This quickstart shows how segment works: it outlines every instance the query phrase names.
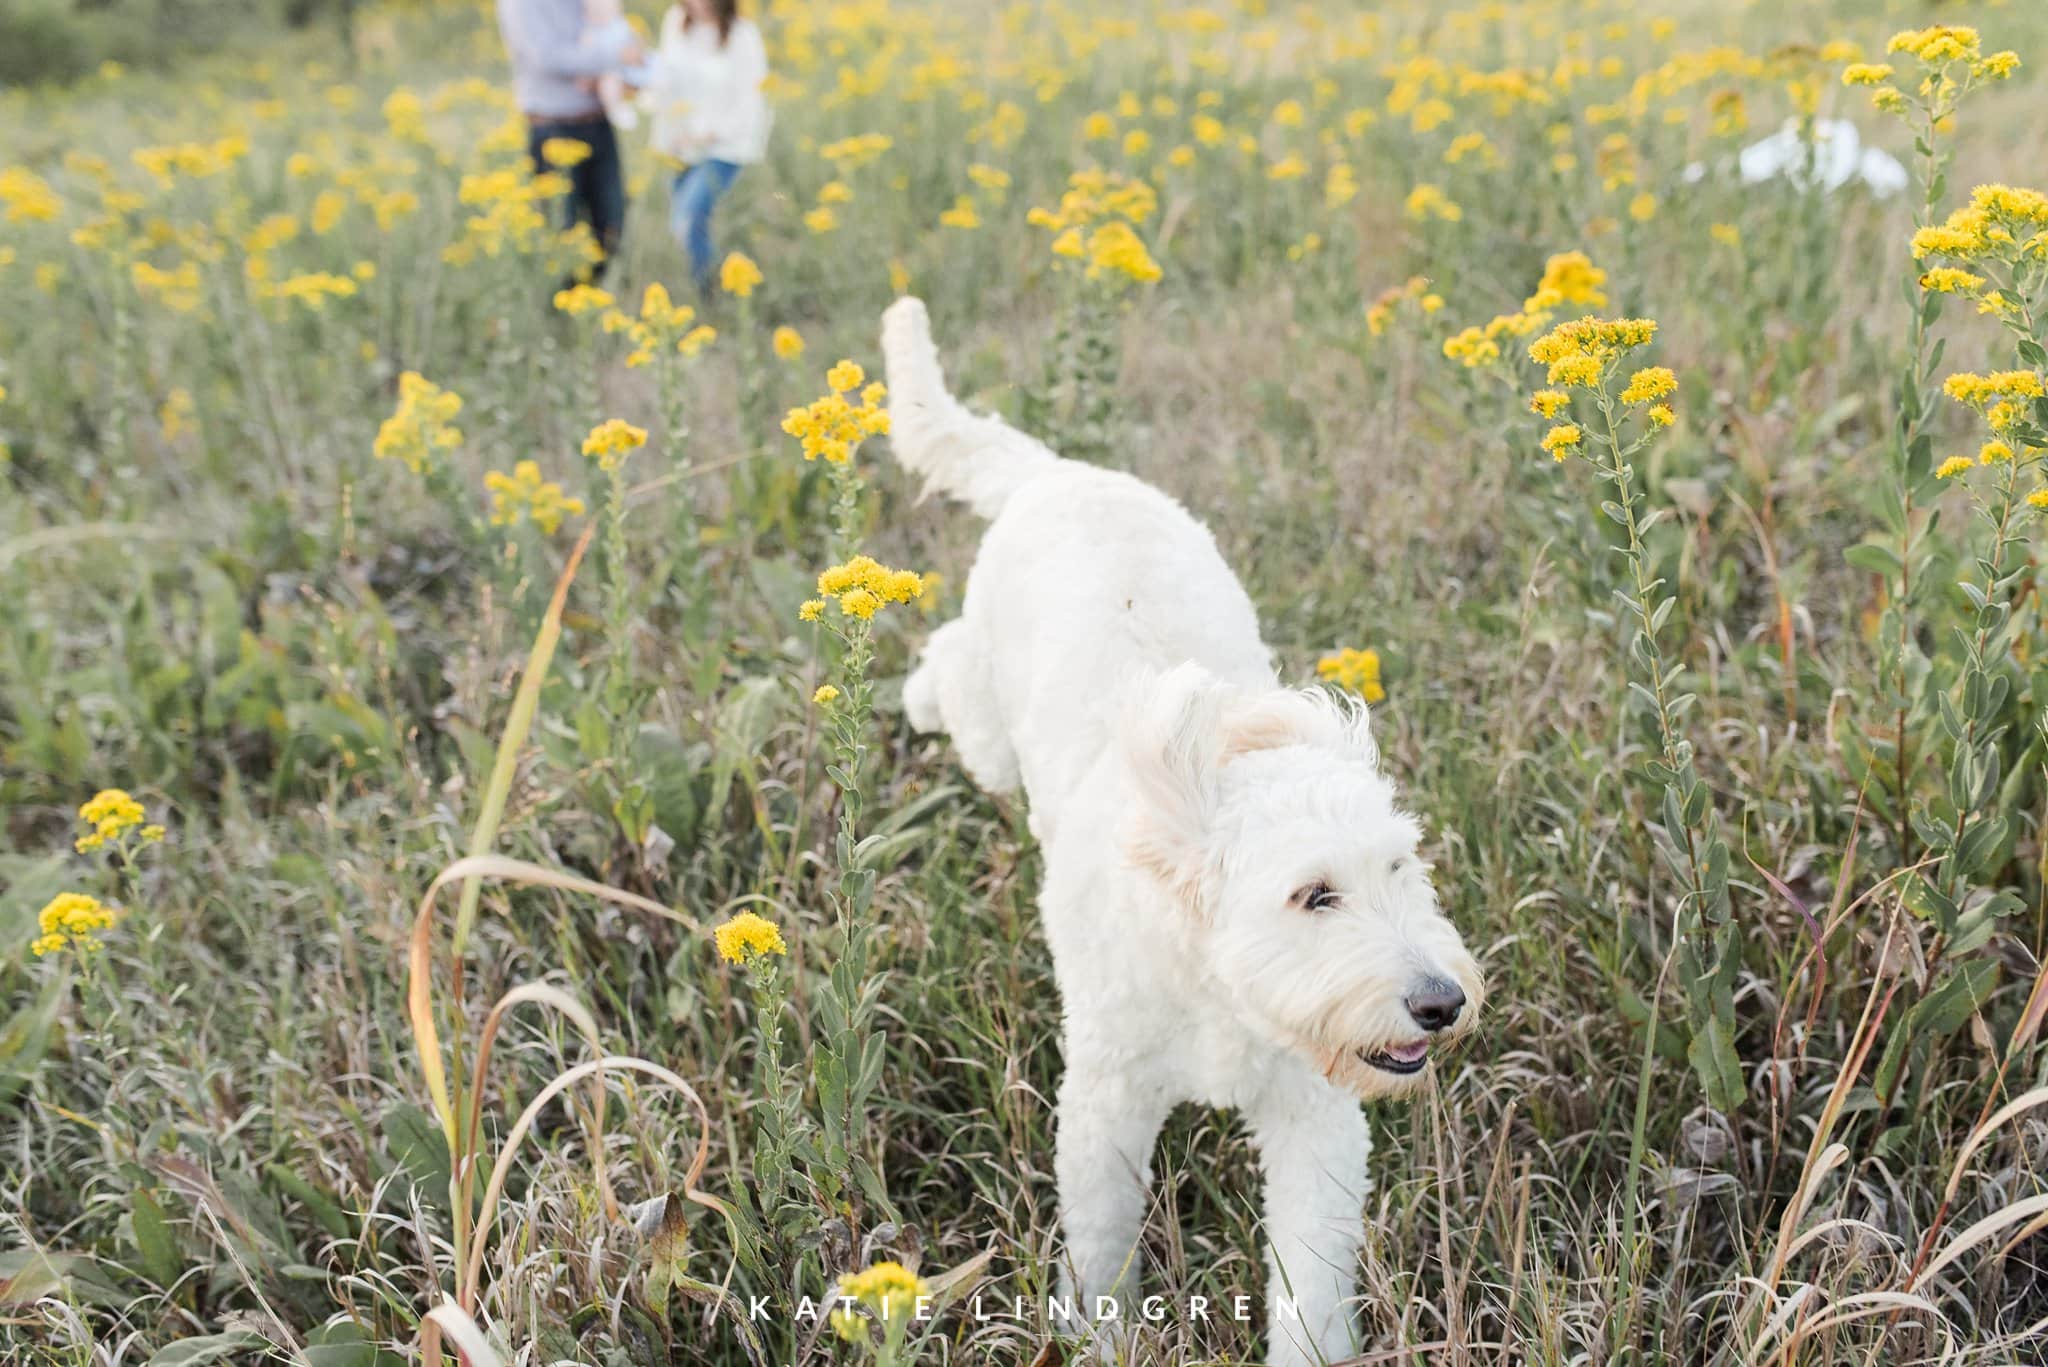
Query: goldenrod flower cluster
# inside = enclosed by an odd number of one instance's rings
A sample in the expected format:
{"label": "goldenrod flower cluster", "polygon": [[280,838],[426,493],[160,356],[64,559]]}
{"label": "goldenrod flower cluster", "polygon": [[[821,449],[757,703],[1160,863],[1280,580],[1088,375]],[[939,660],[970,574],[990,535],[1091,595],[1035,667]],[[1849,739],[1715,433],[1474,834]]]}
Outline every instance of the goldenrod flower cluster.
{"label": "goldenrod flower cluster", "polygon": [[2037,372],[2025,370],[2009,370],[1982,375],[1962,371],[1947,378],[1943,387],[1946,395],[1957,402],[1981,409],[2000,400],[2043,397],[2043,379]]}
{"label": "goldenrod flower cluster", "polygon": [[716,329],[706,325],[690,326],[696,317],[692,307],[675,303],[664,285],[656,282],[646,286],[637,318],[616,308],[608,309],[602,317],[601,326],[606,333],[625,332],[633,345],[625,360],[627,368],[636,368],[650,363],[660,351],[671,346],[683,357],[692,357],[717,338]]}
{"label": "goldenrod flower cluster", "polygon": [[401,459],[414,473],[422,473],[435,454],[461,445],[462,433],[451,424],[464,404],[459,394],[444,390],[416,372],[408,371],[400,376],[400,401],[395,413],[381,425],[372,448],[379,459]]}
{"label": "goldenrod flower cluster", "polygon": [[139,148],[133,153],[130,160],[154,179],[160,188],[169,189],[178,177],[190,179],[205,179],[223,174],[249,153],[250,144],[246,137],[234,134],[209,142],[188,142],[174,145]]}
{"label": "goldenrod flower cluster", "polygon": [[2048,258],[2048,196],[2036,190],[1989,183],[1975,187],[1969,204],[1952,212],[1942,224],[1921,228],[1911,239],[1915,259],[1937,254],[1963,260],[1986,258],[2014,261],[2025,259],[2038,262]]}
{"label": "goldenrod flower cluster", "polygon": [[48,222],[57,218],[62,208],[62,202],[45,180],[25,167],[11,166],[0,169],[0,206],[4,206],[4,220],[8,222]]}
{"label": "goldenrod flower cluster", "polygon": [[1368,332],[1373,337],[1383,336],[1400,306],[1413,300],[1424,314],[1438,312],[1443,306],[1443,296],[1431,292],[1429,278],[1415,274],[1402,284],[1382,292],[1365,311],[1365,319]]}
{"label": "goldenrod flower cluster", "polygon": [[[529,252],[550,238],[545,203],[566,193],[571,182],[553,171],[531,176],[522,168],[507,167],[462,176],[458,189],[458,202],[477,211],[464,221],[462,238],[444,248],[442,256],[451,264],[466,265],[480,258],[496,259],[509,247],[518,252]],[[586,226],[579,224],[567,232],[554,235],[554,241],[568,253],[572,264],[578,259],[587,262],[595,245]],[[417,208],[416,197],[409,202],[373,193],[369,201],[383,229],[388,231],[387,218]]]}
{"label": "goldenrod flower cluster", "polygon": [[[1897,73],[1891,63],[1850,62],[1841,73],[1844,85],[1871,88],[1873,105],[1881,111],[1902,114],[1917,104],[1928,122],[1937,124],[1951,115],[1962,97],[1981,83],[2007,79],[2020,67],[2020,60],[2012,50],[1983,54],[1977,29],[1960,25],[1937,25],[1895,33],[1887,44],[1887,54],[1903,54],[1918,61],[1924,72],[1912,96],[1891,81]],[[1830,59],[1824,49],[1822,59]]]}
{"label": "goldenrod flower cluster", "polygon": [[1423,183],[1415,186],[1404,201],[1403,211],[1408,218],[1415,221],[1437,220],[1455,222],[1463,219],[1462,207],[1452,201],[1441,187],[1430,183]]}
{"label": "goldenrod flower cluster", "polygon": [[169,269],[160,269],[149,262],[140,260],[133,262],[130,268],[130,275],[139,295],[153,296],[175,312],[190,313],[197,309],[200,302],[201,281],[198,263],[188,259]]}
{"label": "goldenrod flower cluster", "polygon": [[869,620],[884,606],[918,600],[926,589],[923,577],[912,571],[888,569],[866,555],[859,555],[822,572],[816,581],[820,597],[806,601],[799,609],[799,618],[810,623],[821,619],[826,599],[835,599],[842,615],[862,620]]}
{"label": "goldenrod flower cluster", "polygon": [[606,473],[613,473],[620,469],[628,455],[645,444],[648,435],[645,429],[633,425],[620,418],[612,418],[601,423],[592,429],[583,442],[581,449],[585,456],[593,458]]}
{"label": "goldenrod flower cluster", "polygon": [[757,264],[746,254],[736,251],[729,254],[721,265],[720,278],[720,287],[725,292],[741,298],[749,297],[757,286],[763,282],[763,276]]}
{"label": "goldenrod flower cluster", "polygon": [[572,317],[576,317],[613,308],[614,298],[609,292],[587,283],[578,283],[555,292],[552,303],[556,309]]}
{"label": "goldenrod flower cluster", "polygon": [[544,140],[541,145],[541,159],[548,167],[566,170],[574,167],[590,157],[594,151],[589,144],[579,139],[564,137],[553,137]]}
{"label": "goldenrod flower cluster", "polygon": [[29,946],[38,958],[71,947],[84,952],[92,952],[101,948],[99,933],[111,927],[115,918],[114,909],[87,894],[67,891],[55,897],[42,908],[38,918],[39,935]]}
{"label": "goldenrod flower cluster", "polygon": [[[800,440],[805,460],[823,459],[839,465],[850,460],[861,439],[889,432],[889,412],[883,405],[887,388],[879,383],[864,385],[865,374],[860,365],[844,359],[827,371],[828,393],[806,405],[788,410],[781,429]],[[857,402],[848,396],[859,390]]]}
{"label": "goldenrod flower cluster", "polygon": [[804,340],[799,332],[793,327],[783,325],[776,328],[772,334],[771,345],[773,352],[779,359],[792,360],[801,357],[805,348]]}
{"label": "goldenrod flower cluster", "polygon": [[1049,249],[1058,258],[1085,261],[1087,279],[1126,279],[1142,283],[1156,282],[1163,273],[1135,229],[1157,210],[1157,193],[1144,181],[1096,168],[1073,172],[1057,208],[1032,207],[1026,222],[1054,233]]}
{"label": "goldenrod flower cluster", "polygon": [[848,137],[819,147],[819,155],[844,170],[858,167],[874,160],[893,146],[893,138],[879,132]]}
{"label": "goldenrod flower cluster", "polygon": [[491,525],[514,525],[523,519],[529,519],[543,535],[552,535],[566,516],[584,514],[585,506],[581,499],[565,496],[561,484],[542,479],[537,461],[518,461],[510,475],[495,469],[485,473],[484,486],[492,495]]}
{"label": "goldenrod flower cluster", "polygon": [[[1569,405],[1571,388],[1598,390],[1604,405],[1608,384],[1626,353],[1650,342],[1657,328],[1654,320],[1581,318],[1559,324],[1529,347],[1530,358],[1546,366],[1549,386],[1530,395],[1529,410],[1553,424],[1539,444],[1559,462],[1583,445],[1585,433],[1576,422],[1556,420]],[[1645,417],[1653,427],[1670,427],[1676,419],[1671,407],[1661,401],[1677,390],[1676,374],[1664,366],[1637,369],[1615,398],[1626,406],[1648,406]]]}
{"label": "goldenrod flower cluster", "polygon": [[1650,403],[1667,396],[1675,391],[1677,383],[1674,372],[1664,367],[1649,367],[1636,371],[1619,396],[1621,402],[1633,405]]}
{"label": "goldenrod flower cluster", "polygon": [[743,965],[768,955],[787,956],[788,949],[778,927],[772,922],[750,911],[745,910],[714,928],[714,940],[718,954],[728,963]]}
{"label": "goldenrod flower cluster", "polygon": [[[916,1317],[920,1301],[930,1294],[927,1284],[899,1262],[885,1259],[860,1272],[841,1275],[836,1295],[859,1302],[883,1321],[906,1322]],[[845,1342],[864,1342],[868,1333],[868,1322],[848,1308],[833,1311],[830,1320],[836,1334]]]}
{"label": "goldenrod flower cluster", "polygon": [[1578,250],[1549,256],[1536,289],[1523,305],[1525,313],[1551,312],[1565,307],[1604,308],[1609,299],[1602,288],[1607,279],[1607,273],[1595,265],[1585,253]]}
{"label": "goldenrod flower cluster", "polygon": [[1316,668],[1319,678],[1358,695],[1368,704],[1379,703],[1386,695],[1381,680],[1381,661],[1377,652],[1371,649],[1343,648],[1319,658]]}
{"label": "goldenrod flower cluster", "polygon": [[1621,355],[1654,339],[1656,322],[1645,319],[1606,320],[1587,318],[1563,322],[1529,346],[1530,358],[1549,367],[1548,383],[1568,387],[1593,387]]}
{"label": "goldenrod flower cluster", "polygon": [[322,310],[328,299],[353,297],[359,291],[356,279],[322,271],[296,275],[286,279],[267,292],[275,297],[296,301],[316,312]]}
{"label": "goldenrod flower cluster", "polygon": [[73,843],[80,853],[96,851],[109,843],[120,845],[129,832],[139,829],[139,838],[148,843],[159,842],[165,834],[161,825],[145,825],[146,815],[144,807],[123,789],[103,789],[79,808],[78,818],[92,829]]}

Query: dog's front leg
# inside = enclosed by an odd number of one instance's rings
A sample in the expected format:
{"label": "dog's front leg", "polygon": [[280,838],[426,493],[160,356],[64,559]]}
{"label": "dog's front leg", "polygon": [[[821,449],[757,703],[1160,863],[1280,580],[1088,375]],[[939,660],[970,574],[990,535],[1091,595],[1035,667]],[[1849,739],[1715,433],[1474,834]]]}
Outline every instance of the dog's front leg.
{"label": "dog's front leg", "polygon": [[1268,1243],[1268,1341],[1271,1367],[1284,1367],[1338,1360],[1356,1352],[1358,1340],[1350,1303],[1355,1295],[1358,1255],[1363,1242],[1362,1204],[1368,1191],[1369,1127],[1356,1099],[1317,1079],[1302,1086],[1278,1086],[1249,1113],[1265,1179],[1265,1226]]}
{"label": "dog's front leg", "polygon": [[1152,1177],[1151,1150],[1171,1103],[1132,1075],[1129,1058],[1113,1058],[1078,1041],[1070,1024],[1066,1068],[1059,1093],[1055,1164],[1066,1259],[1061,1268],[1059,1298],[1074,1307],[1070,1328],[1078,1329],[1096,1314],[1099,1297],[1116,1297],[1118,1318],[1130,1317],[1130,1299],[1140,1283],[1139,1239]]}

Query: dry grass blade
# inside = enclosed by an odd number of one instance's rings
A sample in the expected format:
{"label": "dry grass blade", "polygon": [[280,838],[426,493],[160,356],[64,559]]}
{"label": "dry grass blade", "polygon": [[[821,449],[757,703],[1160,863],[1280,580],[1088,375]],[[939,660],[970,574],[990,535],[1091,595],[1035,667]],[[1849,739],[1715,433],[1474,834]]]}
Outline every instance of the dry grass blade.
{"label": "dry grass blade", "polygon": [[443,869],[424,893],[411,936],[409,1002],[424,1075],[452,1145],[456,1137],[454,1109],[448,1093],[437,1028],[432,1020],[432,938],[433,916],[438,892],[452,882],[467,880],[466,886],[480,885],[483,879],[580,893],[668,918],[695,932],[699,927],[694,918],[634,893],[554,869],[501,855],[484,855],[464,857]]}
{"label": "dry grass blade", "polygon": [[1944,1205],[1953,1200],[1965,1175],[1970,1159],[2006,1121],[2048,1100],[2048,1085],[2030,1090],[2002,1107],[1974,1128],[1966,1139],[1958,1153],[1944,1191]]}
{"label": "dry grass blade", "polygon": [[1796,1360],[1795,1351],[1803,1341],[1825,1330],[1882,1314],[1892,1316],[1908,1312],[1925,1314],[1933,1326],[1940,1328],[1949,1350],[1940,1356],[1944,1359],[1953,1352],[1954,1344],[1946,1319],[1935,1305],[1924,1298],[1901,1292],[1873,1291],[1844,1298],[1802,1325],[1786,1341],[1779,1355],[1788,1362]]}
{"label": "dry grass blade", "polygon": [[2040,1194],[2005,1206],[1961,1231],[1944,1250],[1908,1281],[1905,1290],[1910,1292],[1929,1281],[1939,1272],[1978,1245],[1995,1236],[2002,1230],[2048,1210],[2048,1194]]}
{"label": "dry grass blade", "polygon": [[429,1311],[426,1319],[452,1342],[469,1367],[502,1367],[502,1361],[473,1317],[451,1299]]}
{"label": "dry grass blade", "polygon": [[[476,1227],[479,1232],[489,1227],[519,1145],[541,1111],[555,1097],[586,1077],[599,1077],[610,1069],[647,1073],[682,1094],[697,1112],[699,1123],[698,1144],[682,1185],[686,1197],[700,1199],[695,1186],[709,1155],[709,1115],[700,1096],[686,1080],[661,1065],[637,1057],[610,1055],[573,1066],[557,1076],[528,1104],[509,1131],[485,1189]],[[480,1237],[472,1241],[466,1267],[462,1270],[460,1288],[464,1301],[473,1295],[481,1273],[485,1240]]]}
{"label": "dry grass blade", "polygon": [[2038,1033],[2044,1017],[2048,1017],[2048,962],[2044,962],[2037,974],[2023,1010],[2008,1043],[2007,1058],[2011,1058],[2030,1044]]}
{"label": "dry grass blade", "polygon": [[[475,1073],[476,1085],[471,1087],[467,1130],[469,1151],[473,1152],[480,1143],[483,1102],[482,1080],[487,1077],[495,1040],[508,1010],[530,1001],[554,1007],[574,1023],[593,1056],[604,1052],[595,1019],[576,998],[548,984],[526,983],[507,992],[491,1010],[480,1033]],[[619,1220],[619,1207],[605,1167],[603,1142],[606,1095],[601,1075],[592,1079],[590,1133],[593,1172],[608,1219]]]}
{"label": "dry grass blade", "polygon": [[1785,1266],[1797,1244],[1796,1233],[1821,1181],[1834,1169],[1846,1161],[1849,1155],[1846,1145],[1836,1142],[1829,1145],[1815,1157],[1808,1160],[1799,1187],[1788,1204],[1781,1223],[1778,1245],[1774,1248],[1770,1271],[1765,1282],[1766,1288],[1775,1288]]}
{"label": "dry grass blade", "polygon": [[[596,528],[594,524],[586,527],[567,559],[531,648],[526,665],[494,757],[493,769],[484,791],[471,838],[470,856],[486,854],[494,843],[516,770],[517,760],[538,709],[539,695],[560,636],[568,590]],[[474,880],[465,885],[458,909],[454,941],[456,955],[460,955],[473,924],[482,885]]]}
{"label": "dry grass blade", "polygon": [[[595,528],[586,528],[568,558],[532,647],[507,723],[497,746],[493,766],[471,837],[471,859],[486,853],[493,842],[516,769],[517,757],[531,726],[541,688],[559,637],[568,590]],[[430,909],[434,891],[448,875],[446,870],[424,899],[409,945],[407,1009],[421,1061],[422,1073],[452,1151],[457,1140],[457,1115],[447,1081],[438,1032],[433,1019]],[[477,877],[465,884],[453,943],[459,992],[460,958],[482,889]]]}

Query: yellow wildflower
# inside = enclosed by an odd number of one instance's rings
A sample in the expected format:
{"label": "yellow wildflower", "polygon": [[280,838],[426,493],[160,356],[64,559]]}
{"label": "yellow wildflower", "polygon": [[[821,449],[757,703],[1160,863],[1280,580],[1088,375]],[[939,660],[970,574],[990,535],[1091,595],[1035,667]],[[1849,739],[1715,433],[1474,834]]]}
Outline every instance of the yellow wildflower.
{"label": "yellow wildflower", "polygon": [[1530,396],[1529,406],[1532,412],[1547,420],[1554,418],[1558,412],[1569,403],[1569,397],[1564,391],[1553,389],[1539,390]]}
{"label": "yellow wildflower", "polygon": [[727,256],[721,267],[720,276],[720,287],[726,292],[740,298],[748,298],[763,279],[762,274],[754,261],[744,253],[734,252]]}
{"label": "yellow wildflower", "polygon": [[[930,1294],[927,1285],[899,1262],[885,1259],[860,1272],[841,1275],[837,1296],[856,1301],[883,1320],[907,1321],[917,1318],[921,1304]],[[857,1341],[865,1338],[867,1324],[848,1308],[833,1311],[831,1322],[836,1333],[844,1340]]]}
{"label": "yellow wildflower", "polygon": [[1936,267],[1922,274],[1919,279],[1920,288],[1931,292],[1972,294],[1985,283],[1985,278],[1954,267]]}
{"label": "yellow wildflower", "polygon": [[1667,367],[1649,367],[1636,371],[1619,397],[1624,404],[1638,405],[1651,402],[1665,397],[1674,392],[1677,384],[1675,374]]}
{"label": "yellow wildflower", "polygon": [[146,814],[144,807],[123,789],[106,789],[100,791],[79,808],[78,818],[95,828],[95,833],[105,839],[116,838],[128,830],[143,823]]}
{"label": "yellow wildflower", "polygon": [[379,459],[399,458],[416,473],[422,472],[435,453],[460,445],[463,434],[451,424],[464,402],[458,394],[440,388],[416,372],[407,371],[400,376],[400,401],[395,413],[381,425],[372,450]]}
{"label": "yellow wildflower", "polygon": [[805,348],[804,340],[798,331],[791,326],[778,326],[772,334],[771,345],[774,353],[779,359],[792,360],[801,357]]}
{"label": "yellow wildflower", "polygon": [[714,928],[714,940],[718,954],[728,963],[743,965],[768,955],[786,956],[789,951],[777,925],[750,911],[745,910]]}
{"label": "yellow wildflower", "polygon": [[590,157],[594,151],[589,144],[579,139],[564,137],[550,137],[541,143],[541,160],[550,168],[565,170],[572,168]]}
{"label": "yellow wildflower", "polygon": [[84,952],[97,951],[101,946],[98,934],[114,925],[115,910],[87,893],[65,892],[56,896],[43,907],[38,918],[39,936],[30,946],[38,958],[69,946]]}
{"label": "yellow wildflower", "polygon": [[1975,464],[1970,457],[1957,455],[1946,459],[1934,472],[1937,479],[1950,479],[1973,468]]}
{"label": "yellow wildflower", "polygon": [[610,308],[614,303],[613,295],[604,290],[585,283],[581,283],[558,291],[553,298],[554,308],[574,318],[588,313]]}
{"label": "yellow wildflower", "polygon": [[813,695],[813,703],[822,706],[827,706],[837,700],[841,691],[831,684],[825,684],[816,689]]}
{"label": "yellow wildflower", "polygon": [[1377,651],[1370,649],[1343,648],[1319,658],[1316,667],[1318,677],[1356,694],[1368,704],[1377,704],[1387,696],[1381,681],[1381,661]]}
{"label": "yellow wildflower", "polygon": [[631,452],[645,444],[648,435],[645,429],[634,426],[622,419],[612,418],[594,427],[582,443],[582,454],[595,459],[601,468],[608,473],[617,471]]}
{"label": "yellow wildflower", "polygon": [[1944,391],[1950,398],[1962,403],[1980,407],[1995,399],[2040,398],[2045,392],[2040,374],[2030,371],[2014,370],[1982,375],[1964,372],[1950,376],[1944,383]]}
{"label": "yellow wildflower", "polygon": [[[836,599],[843,615],[866,620],[886,605],[912,602],[920,598],[926,589],[923,577],[911,571],[889,569],[866,555],[860,555],[822,571],[818,578],[817,587],[821,597]],[[805,620],[817,620],[817,612],[807,612],[815,602],[822,612],[822,602],[812,599],[799,614]]]}
{"label": "yellow wildflower", "polygon": [[1576,424],[1563,423],[1553,426],[1541,440],[1541,447],[1559,461],[1563,461],[1571,449],[1576,447],[1582,442],[1582,431]]}
{"label": "yellow wildflower", "polygon": [[543,535],[553,535],[565,517],[584,513],[586,505],[578,498],[565,496],[559,483],[542,479],[538,464],[530,459],[517,462],[512,475],[493,469],[484,476],[484,487],[492,494],[493,510],[490,521],[494,525],[513,525],[528,518]]}

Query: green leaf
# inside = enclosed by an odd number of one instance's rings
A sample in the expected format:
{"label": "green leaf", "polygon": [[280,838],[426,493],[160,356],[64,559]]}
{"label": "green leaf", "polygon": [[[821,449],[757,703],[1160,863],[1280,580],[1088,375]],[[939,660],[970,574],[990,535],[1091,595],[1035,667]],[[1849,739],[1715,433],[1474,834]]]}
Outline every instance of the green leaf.
{"label": "green leaf", "polygon": [[345,1238],[355,1231],[355,1226],[338,1204],[296,1172],[278,1163],[266,1164],[265,1172],[272,1183],[305,1206],[325,1231],[336,1238]]}
{"label": "green leaf", "polygon": [[1688,1058],[1705,1089],[1709,1104],[1724,1112],[1740,1107],[1747,1091],[1742,1078],[1740,1059],[1734,1048],[1732,1035],[1727,1024],[1717,1016],[1711,1016],[1695,1032],[1688,1050]]}
{"label": "green leaf", "polygon": [[1916,1005],[1908,1017],[1909,1023],[1917,1030],[1937,1039],[1944,1038],[1961,1028],[1988,998],[1996,983],[1999,965],[1994,958],[1966,960]]}
{"label": "green leaf", "polygon": [[1848,548],[1844,553],[1844,560],[1852,567],[1890,579],[1898,576],[1902,567],[1898,554],[1890,547],[1873,542],[1865,542]]}
{"label": "green leaf", "polygon": [[270,1347],[268,1340],[251,1330],[237,1329],[225,1333],[177,1340],[165,1346],[148,1359],[146,1367],[195,1367],[199,1364],[230,1361],[234,1355]]}
{"label": "green leaf", "polygon": [[152,1193],[145,1189],[138,1189],[133,1193],[130,1220],[142,1270],[157,1287],[167,1288],[175,1283],[184,1266],[184,1261],[166,1215]]}
{"label": "green leaf", "polygon": [[392,1160],[419,1188],[422,1199],[437,1207],[445,1207],[450,1184],[451,1166],[446,1138],[439,1124],[423,1109],[411,1102],[397,1102],[386,1111],[383,1118],[383,1131]]}

